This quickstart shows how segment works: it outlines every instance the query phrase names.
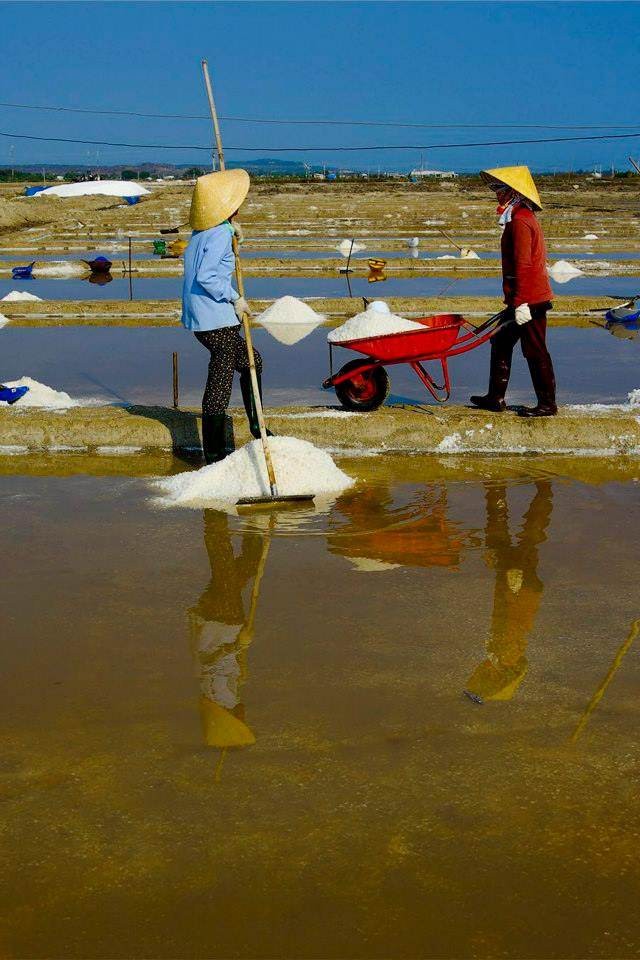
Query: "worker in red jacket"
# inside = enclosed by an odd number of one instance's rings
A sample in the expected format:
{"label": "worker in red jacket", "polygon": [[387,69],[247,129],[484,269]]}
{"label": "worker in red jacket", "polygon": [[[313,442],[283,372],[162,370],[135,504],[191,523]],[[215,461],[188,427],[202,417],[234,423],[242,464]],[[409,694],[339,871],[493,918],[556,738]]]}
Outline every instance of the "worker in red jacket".
{"label": "worker in red jacket", "polygon": [[552,416],[557,413],[553,364],[546,345],[547,312],[552,306],[552,292],[547,275],[545,240],[534,211],[542,209],[539,195],[528,166],[516,166],[484,170],[480,175],[496,194],[503,233],[501,244],[504,300],[512,313],[512,322],[502,326],[492,339],[489,389],[487,394],[469,398],[476,407],[500,413],[506,409],[505,397],[509,380],[514,346],[520,339],[523,354],[527,361],[537,400],[536,406],[522,408],[517,412],[524,417]]}

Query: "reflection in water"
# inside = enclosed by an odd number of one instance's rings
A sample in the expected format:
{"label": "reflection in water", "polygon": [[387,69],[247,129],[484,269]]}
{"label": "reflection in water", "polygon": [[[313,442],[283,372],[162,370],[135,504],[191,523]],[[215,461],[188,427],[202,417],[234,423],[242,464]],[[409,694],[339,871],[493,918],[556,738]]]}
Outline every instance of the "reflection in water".
{"label": "reflection in water", "polygon": [[552,486],[550,481],[538,480],[535,484],[535,493],[524,516],[521,532],[513,545],[510,531],[506,483],[487,485],[485,489],[486,509],[485,558],[489,567],[495,570],[494,600],[490,634],[486,643],[487,656],[477,667],[467,682],[467,690],[485,700],[508,700],[513,697],[524,677],[528,667],[526,652],[529,635],[533,628],[543,591],[543,583],[538,574],[538,547],[545,542],[552,511]]}
{"label": "reflection in water", "polygon": [[[200,704],[204,738],[208,746],[220,748],[240,747],[255,743],[255,737],[245,720],[240,690],[247,676],[247,651],[253,639],[254,625],[260,586],[270,544],[270,535],[249,530],[242,533],[239,555],[234,552],[227,514],[211,510],[204,510],[204,540],[210,564],[210,580],[196,605],[188,611],[192,651],[199,667],[201,697]],[[243,589],[253,580],[248,611],[246,615]]]}
{"label": "reflection in water", "polygon": [[342,514],[349,522],[328,535],[328,546],[330,551],[350,559],[359,570],[381,570],[396,566],[443,567],[457,569],[460,565],[463,549],[474,542],[473,533],[464,530],[448,517],[447,484],[441,483],[420,488],[415,496],[405,506],[393,507],[396,502],[388,486],[382,484],[372,485],[343,495],[336,504],[336,514]]}

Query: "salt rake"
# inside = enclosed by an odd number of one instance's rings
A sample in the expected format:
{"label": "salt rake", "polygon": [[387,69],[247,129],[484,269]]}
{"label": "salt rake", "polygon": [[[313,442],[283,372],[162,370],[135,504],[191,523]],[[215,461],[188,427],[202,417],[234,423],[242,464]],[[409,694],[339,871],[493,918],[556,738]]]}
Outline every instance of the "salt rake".
{"label": "salt rake", "polygon": [[[238,506],[267,506],[305,502],[314,500],[314,494],[283,495],[278,492],[276,480],[257,377],[250,324],[250,316],[243,312],[242,320],[248,355],[251,385],[270,489],[270,495],[243,498],[236,502]],[[221,135],[207,61],[203,59],[201,62],[212,121],[220,170],[226,169]],[[237,238],[234,230],[232,241],[235,263],[238,292],[244,299],[244,283]]]}

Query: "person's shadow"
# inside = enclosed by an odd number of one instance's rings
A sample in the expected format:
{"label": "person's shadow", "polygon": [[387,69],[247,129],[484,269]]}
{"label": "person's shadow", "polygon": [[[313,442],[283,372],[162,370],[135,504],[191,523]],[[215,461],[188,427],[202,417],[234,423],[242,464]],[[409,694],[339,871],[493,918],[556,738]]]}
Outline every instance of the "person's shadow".
{"label": "person's shadow", "polygon": [[133,404],[123,407],[128,414],[147,418],[156,421],[164,426],[171,437],[172,452],[175,457],[190,463],[202,453],[201,435],[199,428],[200,415],[193,412],[162,406],[150,406]]}

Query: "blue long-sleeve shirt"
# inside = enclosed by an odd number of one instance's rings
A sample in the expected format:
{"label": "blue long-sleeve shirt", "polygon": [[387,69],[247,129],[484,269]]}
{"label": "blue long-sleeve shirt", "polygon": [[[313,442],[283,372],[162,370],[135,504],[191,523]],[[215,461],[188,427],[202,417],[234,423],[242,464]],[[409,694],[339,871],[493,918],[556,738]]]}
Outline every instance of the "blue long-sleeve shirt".
{"label": "blue long-sleeve shirt", "polygon": [[226,222],[215,227],[201,231],[194,231],[184,254],[184,274],[181,321],[185,328],[192,331],[206,331],[239,325],[232,303],[240,296],[230,282],[236,265],[232,247],[232,227]]}

